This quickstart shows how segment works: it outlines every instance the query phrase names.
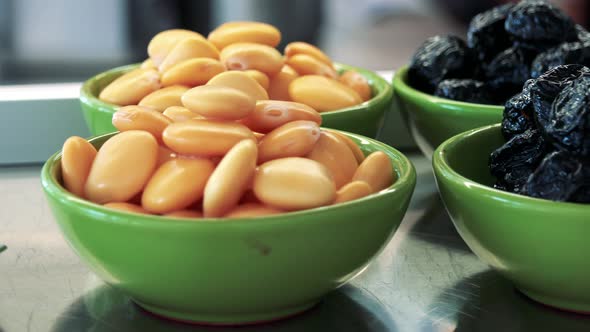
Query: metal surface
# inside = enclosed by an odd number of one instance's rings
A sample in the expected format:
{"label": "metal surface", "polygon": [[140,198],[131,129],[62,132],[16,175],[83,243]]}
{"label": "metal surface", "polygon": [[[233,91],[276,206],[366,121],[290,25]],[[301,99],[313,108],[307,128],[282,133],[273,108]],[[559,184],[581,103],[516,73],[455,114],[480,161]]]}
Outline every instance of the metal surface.
{"label": "metal surface", "polygon": [[438,197],[429,162],[421,156],[412,155],[418,174],[418,184],[409,210],[397,233],[368,269],[346,286],[328,295],[317,307],[296,317],[274,323],[237,329],[200,327],[171,322],[153,316],[136,307],[126,296],[104,284],[82,264],[62,238],[46,204],[39,182],[40,166],[0,168],[0,241],[9,248],[0,255],[0,332],[38,331],[148,332],[157,331],[421,331],[590,331],[590,317],[558,311],[533,302],[514,290],[510,283],[490,270],[471,253],[454,229]]}

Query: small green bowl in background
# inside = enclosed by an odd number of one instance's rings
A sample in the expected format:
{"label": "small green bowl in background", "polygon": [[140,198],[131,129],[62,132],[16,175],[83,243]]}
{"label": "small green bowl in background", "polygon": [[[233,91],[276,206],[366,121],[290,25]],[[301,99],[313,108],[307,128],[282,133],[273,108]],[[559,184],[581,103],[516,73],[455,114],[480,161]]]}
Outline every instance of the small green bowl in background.
{"label": "small green bowl in background", "polygon": [[[368,80],[373,92],[373,98],[360,104],[339,110],[321,113],[324,127],[347,131],[374,138],[384,123],[385,111],[389,111],[393,94],[392,89],[388,82],[380,76],[371,71],[341,64],[334,64],[339,71],[353,70],[362,74]],[[81,88],[80,100],[85,121],[92,135],[100,135],[116,131],[111,122],[113,114],[117,106],[99,100],[98,96],[105,87],[121,75],[138,67],[139,63],[126,66],[115,68],[99,74],[86,81]]]}
{"label": "small green bowl in background", "polygon": [[408,67],[404,66],[395,73],[392,84],[394,92],[394,100],[397,107],[401,112],[407,127],[418,146],[425,156],[430,158],[437,147],[448,138],[465,131],[483,126],[501,122],[504,107],[499,105],[492,105],[469,103],[442,98],[427,94],[415,89],[408,84]]}
{"label": "small green bowl in background", "polygon": [[587,255],[590,250],[590,205],[544,200],[497,190],[492,187],[494,180],[489,171],[488,160],[490,153],[505,143],[499,124],[472,130],[455,136],[441,144],[433,155],[433,167],[440,194],[458,232],[477,256],[515,284],[518,289],[531,298],[547,305],[571,311],[590,313],[590,262]]}
{"label": "small green bowl in background", "polygon": [[[384,151],[391,159],[398,179],[392,186],[377,194],[342,204],[273,216],[245,219],[209,219],[189,220],[128,213],[109,209],[74,196],[61,186],[60,152],[53,155],[44,165],[41,176],[43,188],[51,209],[64,236],[76,253],[104,281],[127,294],[142,307],[151,312],[177,320],[213,324],[241,324],[272,320],[292,315],[311,307],[330,291],[342,285],[360,273],[388,242],[399,225],[407,209],[416,181],[415,169],[409,160],[398,151],[380,142],[357,135],[344,133],[355,141],[366,154],[376,151]],[[98,149],[113,133],[89,140]]]}

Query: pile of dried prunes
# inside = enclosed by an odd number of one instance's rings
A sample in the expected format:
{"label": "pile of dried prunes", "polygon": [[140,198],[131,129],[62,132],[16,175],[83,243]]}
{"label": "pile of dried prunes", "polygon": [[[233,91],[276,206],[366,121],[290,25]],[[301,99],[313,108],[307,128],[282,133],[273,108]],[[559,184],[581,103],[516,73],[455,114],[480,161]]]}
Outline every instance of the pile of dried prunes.
{"label": "pile of dried prunes", "polygon": [[491,174],[496,177],[495,188],[524,195],[556,201],[565,201],[583,203],[590,203],[590,68],[577,64],[558,66],[544,73],[537,78],[527,80],[521,92],[510,99],[505,106],[501,128],[502,133],[507,142],[491,154],[489,164]]}
{"label": "pile of dried prunes", "polygon": [[467,42],[456,36],[437,36],[429,38],[418,49],[411,60],[408,73],[409,84],[418,90],[441,97],[468,102],[488,104],[503,104],[520,90],[527,79],[536,78],[551,68],[565,64],[577,64],[590,65],[590,33],[549,2],[540,0],[525,0],[515,4],[505,4],[479,14],[472,19],[467,34]]}

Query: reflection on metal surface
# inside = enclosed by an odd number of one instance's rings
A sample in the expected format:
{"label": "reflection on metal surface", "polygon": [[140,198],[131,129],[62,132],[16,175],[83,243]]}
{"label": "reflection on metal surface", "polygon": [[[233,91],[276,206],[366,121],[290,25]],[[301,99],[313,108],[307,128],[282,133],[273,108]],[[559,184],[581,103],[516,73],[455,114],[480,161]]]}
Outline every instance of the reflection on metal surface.
{"label": "reflection on metal surface", "polygon": [[[415,332],[446,331],[475,332],[500,331],[504,332],[545,331],[590,331],[590,317],[561,312],[533,302],[517,292],[509,282],[490,270],[472,254],[455,230],[438,196],[429,160],[414,154],[412,158],[418,174],[418,182],[409,210],[395,235],[375,260],[348,285],[330,294],[315,308],[296,317],[269,324],[241,328],[237,331],[405,331]],[[0,210],[1,240],[11,248],[0,255],[0,332],[41,331],[126,331],[236,331],[229,328],[210,328],[177,323],[152,316],[133,304],[126,296],[102,282],[82,264],[62,238],[41,192],[39,182],[40,167],[0,167],[0,194],[3,204]]]}

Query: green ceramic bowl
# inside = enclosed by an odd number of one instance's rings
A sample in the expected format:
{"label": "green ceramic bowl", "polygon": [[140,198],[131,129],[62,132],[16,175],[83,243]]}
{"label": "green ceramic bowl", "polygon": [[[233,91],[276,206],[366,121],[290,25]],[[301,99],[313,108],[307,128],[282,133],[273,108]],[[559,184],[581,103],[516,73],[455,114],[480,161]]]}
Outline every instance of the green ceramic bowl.
{"label": "green ceramic bowl", "polygon": [[498,123],[502,121],[503,106],[478,104],[456,101],[427,94],[415,89],[408,85],[408,67],[406,66],[396,72],[393,79],[394,99],[397,107],[401,112],[407,127],[419,148],[430,159],[434,150],[443,142],[450,137],[468,130],[487,125]]}
{"label": "green ceramic bowl", "polygon": [[[383,151],[391,158],[399,180],[381,193],[339,205],[255,219],[204,219],[196,221],[126,213],[112,210],[78,198],[66,191],[61,185],[60,170],[61,154],[57,153],[49,159],[43,168],[41,176],[43,188],[57,222],[65,238],[77,254],[104,281],[126,293],[143,308],[159,315],[179,320],[212,324],[240,324],[272,320],[291,315],[311,307],[330,291],[342,285],[361,272],[386,244],[400,223],[407,209],[416,181],[415,171],[410,161],[398,151],[380,142],[353,134],[346,134],[356,141],[364,152]],[[109,134],[90,139],[97,148],[113,134]]]}
{"label": "green ceramic bowl", "polygon": [[505,192],[491,188],[494,178],[489,174],[488,163],[489,154],[504,143],[499,124],[462,133],[444,142],[434,153],[433,166],[439,191],[449,214],[461,236],[477,256],[515,284],[518,289],[531,298],[548,305],[568,310],[590,313],[590,264],[587,254],[590,249],[590,205],[549,201]]}
{"label": "green ceramic bowl", "polygon": [[[391,102],[393,94],[392,89],[388,82],[374,72],[367,70],[340,64],[335,64],[336,68],[340,71],[351,70],[357,71],[367,78],[373,91],[373,98],[361,104],[335,111],[322,113],[322,126],[347,131],[374,138],[384,123],[385,112],[390,109]],[[101,91],[114,80],[123,74],[138,67],[138,64],[126,66],[115,68],[99,74],[86,81],[81,88],[80,100],[84,117],[90,132],[94,135],[100,135],[117,131],[110,122],[117,106],[102,101],[97,98]]]}

